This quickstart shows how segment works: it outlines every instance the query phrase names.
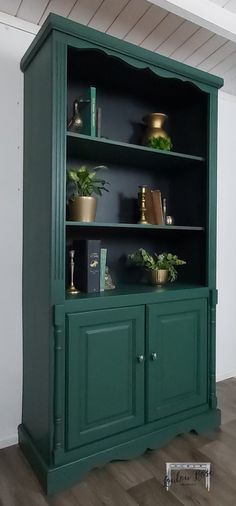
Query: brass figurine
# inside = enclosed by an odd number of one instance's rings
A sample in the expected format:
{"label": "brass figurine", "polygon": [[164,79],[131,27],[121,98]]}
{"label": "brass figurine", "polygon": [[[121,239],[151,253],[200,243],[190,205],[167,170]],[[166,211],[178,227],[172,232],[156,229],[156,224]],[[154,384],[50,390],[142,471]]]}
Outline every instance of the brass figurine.
{"label": "brass figurine", "polygon": [[78,294],[79,292],[79,291],[74,285],[74,260],[75,250],[71,250],[69,251],[70,263],[70,285],[67,291],[70,294]]}
{"label": "brass figurine", "polygon": [[79,97],[79,99],[76,99],[73,104],[73,115],[68,124],[68,130],[72,132],[78,132],[82,129],[83,125],[83,121],[81,117],[80,110],[85,104],[91,102],[88,100],[83,99],[83,97]]}
{"label": "brass figurine", "polygon": [[167,216],[166,217],[166,225],[174,225],[174,220],[173,216],[169,215]]}
{"label": "brass figurine", "polygon": [[146,216],[145,214],[147,209],[146,208],[146,185],[141,185],[143,186],[139,186],[139,198],[140,212],[141,216],[139,222],[137,223],[142,224],[149,224],[146,218]]}
{"label": "brass figurine", "polygon": [[111,290],[116,288],[115,284],[114,284],[110,273],[109,268],[108,266],[105,266],[105,290]]}

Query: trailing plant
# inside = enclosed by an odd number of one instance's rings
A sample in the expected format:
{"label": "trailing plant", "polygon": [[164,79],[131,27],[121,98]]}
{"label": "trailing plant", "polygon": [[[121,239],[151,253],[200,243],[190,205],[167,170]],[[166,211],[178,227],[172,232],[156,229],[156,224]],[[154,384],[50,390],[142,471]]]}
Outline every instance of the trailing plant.
{"label": "trailing plant", "polygon": [[170,137],[164,137],[158,136],[160,137],[151,137],[148,139],[147,146],[154,149],[166,150],[169,151],[172,149],[173,145],[171,140]]}
{"label": "trailing plant", "polygon": [[129,261],[137,266],[145,268],[147,270],[152,270],[163,269],[168,270],[169,274],[169,279],[172,283],[177,277],[177,271],[175,267],[186,264],[184,260],[179,259],[177,255],[172,255],[174,254],[164,252],[160,254],[155,253],[152,255],[142,248],[141,248],[134,253],[133,253],[128,256]]}
{"label": "trailing plant", "polygon": [[103,191],[109,191],[106,187],[109,183],[105,180],[97,177],[97,172],[103,169],[107,169],[107,167],[103,165],[99,165],[90,169],[85,166],[81,166],[80,168],[67,171],[67,194],[68,200],[74,200],[78,196],[90,196],[93,194],[101,196]]}

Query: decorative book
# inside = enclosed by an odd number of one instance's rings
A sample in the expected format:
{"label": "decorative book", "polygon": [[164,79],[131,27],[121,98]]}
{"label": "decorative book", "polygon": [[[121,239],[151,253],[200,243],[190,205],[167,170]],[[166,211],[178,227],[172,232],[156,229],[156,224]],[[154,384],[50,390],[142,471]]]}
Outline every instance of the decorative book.
{"label": "decorative book", "polygon": [[161,194],[160,190],[151,190],[153,208],[154,218],[155,219],[154,223],[158,225],[164,225],[164,221],[162,203]]}
{"label": "decorative book", "polygon": [[88,103],[84,103],[86,104],[81,108],[81,118],[83,122],[83,125],[81,129],[81,133],[87,135],[94,137],[96,136],[96,122],[97,124],[96,117],[97,114],[96,109],[96,88],[91,86],[89,89],[87,96],[83,96],[84,100],[88,100]]}
{"label": "decorative book", "polygon": [[100,291],[104,291],[105,287],[105,270],[106,266],[107,250],[106,248],[101,248],[100,255]]}
{"label": "decorative book", "polygon": [[75,266],[75,283],[79,290],[85,292],[89,293],[100,292],[100,253],[101,241],[97,240],[79,240],[75,242],[76,259]]}
{"label": "decorative book", "polygon": [[97,107],[96,116],[96,131],[97,137],[101,137],[102,118],[102,109],[101,107]]}
{"label": "decorative book", "polygon": [[149,224],[164,225],[163,211],[162,204],[161,191],[159,190],[151,190],[150,188],[146,187],[145,194],[145,208],[146,206],[145,217],[146,219]]}
{"label": "decorative book", "polygon": [[153,200],[152,195],[151,189],[147,187],[145,191],[145,205],[146,209],[145,214],[146,219],[149,224],[156,224],[154,212]]}

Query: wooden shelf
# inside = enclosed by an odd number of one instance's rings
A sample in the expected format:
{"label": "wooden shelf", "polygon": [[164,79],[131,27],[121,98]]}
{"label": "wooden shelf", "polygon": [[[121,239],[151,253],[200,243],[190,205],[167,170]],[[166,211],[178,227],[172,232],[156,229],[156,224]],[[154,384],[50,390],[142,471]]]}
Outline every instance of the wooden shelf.
{"label": "wooden shelf", "polygon": [[209,296],[209,289],[208,287],[196,284],[184,283],[178,282],[170,283],[162,287],[154,286],[147,284],[135,284],[119,285],[113,290],[107,290],[96,293],[87,293],[81,292],[78,294],[71,295],[66,292],[65,297],[65,305],[66,311],[94,310],[103,308],[121,307],[126,306],[161,302],[172,300],[182,300],[183,296],[187,299],[191,299],[205,297]]}
{"label": "wooden shelf", "polygon": [[123,284],[112,290],[107,290],[95,293],[89,293],[81,292],[78,294],[73,295],[66,293],[66,297],[68,300],[83,299],[81,298],[91,299],[95,297],[97,298],[111,297],[119,295],[124,295],[146,293],[156,293],[170,291],[176,291],[189,289],[204,288],[207,290],[209,289],[196,284],[192,284],[177,282],[173,283],[169,283],[162,287],[139,283],[140,284]]}
{"label": "wooden shelf", "polygon": [[118,223],[110,223],[88,222],[84,222],[66,221],[66,227],[72,227],[105,228],[125,229],[155,230],[168,231],[172,230],[189,231],[204,231],[204,227],[194,226],[188,226],[166,225],[144,225],[140,224]]}
{"label": "wooden shelf", "polygon": [[67,158],[74,157],[84,159],[88,159],[88,153],[91,160],[96,160],[96,162],[123,164],[127,166],[133,166],[139,168],[147,167],[151,168],[162,169],[171,168],[196,165],[205,161],[203,157],[196,156],[170,151],[166,151],[148,148],[148,147],[120,142],[103,138],[92,137],[67,131]]}

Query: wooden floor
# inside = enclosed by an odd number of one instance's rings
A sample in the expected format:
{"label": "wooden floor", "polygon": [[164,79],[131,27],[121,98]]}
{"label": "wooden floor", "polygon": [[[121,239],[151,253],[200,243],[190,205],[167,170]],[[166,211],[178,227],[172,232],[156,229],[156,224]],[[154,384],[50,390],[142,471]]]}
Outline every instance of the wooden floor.
{"label": "wooden floor", "polygon": [[[126,462],[115,462],[99,469],[93,470],[84,481],[70,489],[51,498],[47,498],[42,492],[41,488],[34,474],[17,446],[13,446],[6,449],[0,450],[0,506],[146,506],[182,506],[182,505],[236,506],[236,377],[218,383],[218,393],[219,405],[222,410],[222,425],[220,429],[200,437],[193,433],[182,436],[178,436],[169,444],[159,451],[149,451],[138,459]],[[166,491],[163,485],[165,470],[165,464],[169,461],[193,461],[211,462],[212,468],[211,485],[210,492],[206,490],[204,480],[188,484],[172,483],[170,491]]]}

